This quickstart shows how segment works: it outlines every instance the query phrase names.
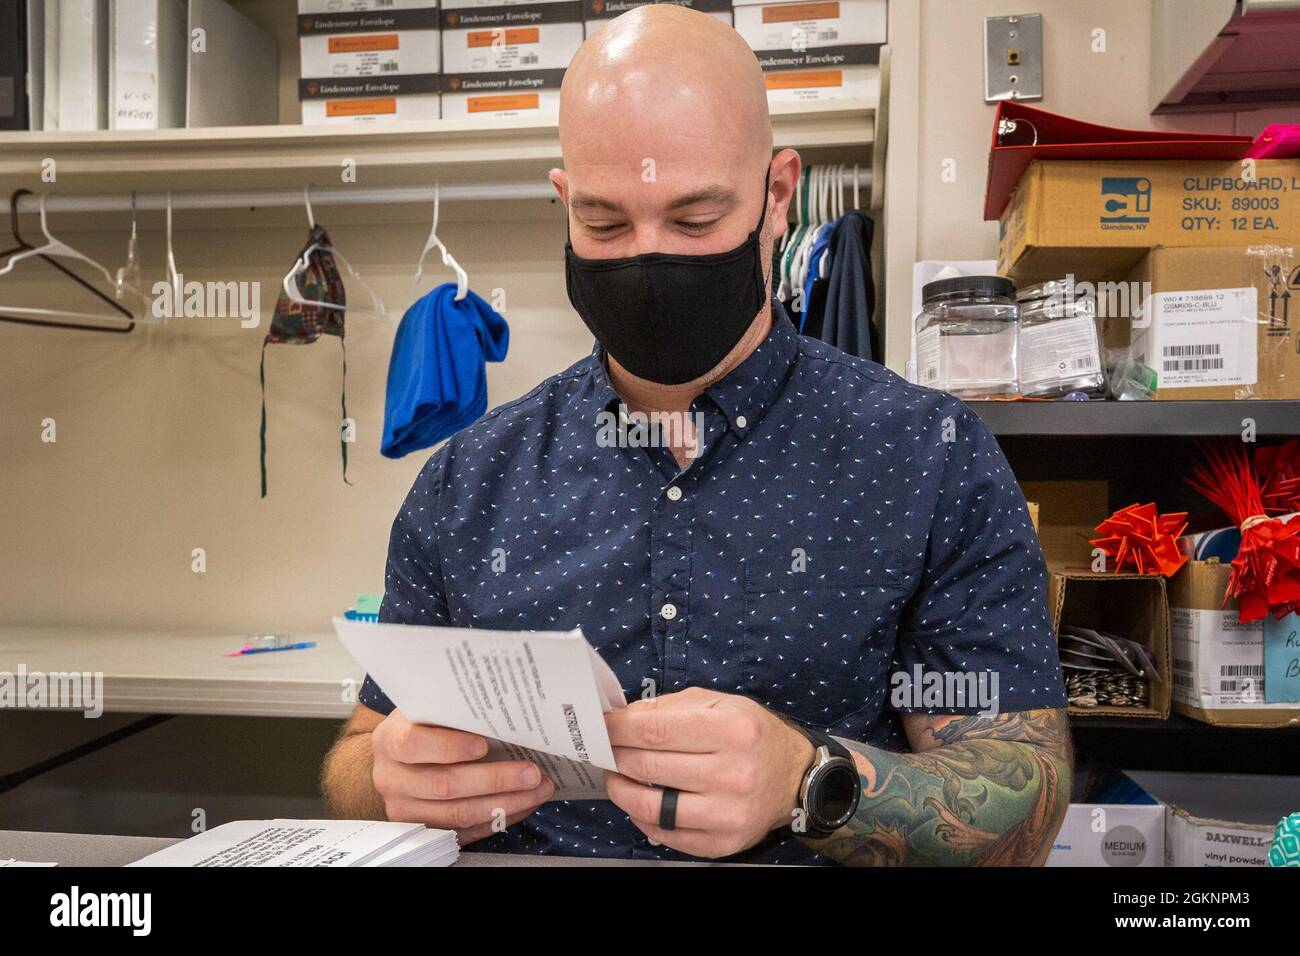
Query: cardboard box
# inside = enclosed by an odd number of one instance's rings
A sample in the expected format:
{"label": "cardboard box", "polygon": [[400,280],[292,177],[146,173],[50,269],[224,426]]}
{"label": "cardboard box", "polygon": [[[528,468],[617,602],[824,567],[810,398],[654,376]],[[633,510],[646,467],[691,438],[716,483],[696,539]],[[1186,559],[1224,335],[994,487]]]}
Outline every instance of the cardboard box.
{"label": "cardboard box", "polygon": [[887,39],[887,13],[885,0],[808,0],[804,2],[765,2],[761,0],[733,0],[733,15],[735,28],[754,51],[788,51],[886,43]]}
{"label": "cardboard box", "polygon": [[297,19],[300,51],[300,75],[303,79],[324,78],[376,78],[410,75],[437,75],[440,69],[441,47],[438,6],[434,3],[422,7],[368,11],[345,11],[333,13],[300,13]]}
{"label": "cardboard box", "polygon": [[390,11],[396,9],[437,8],[437,0],[296,0],[299,14],[310,13],[334,13],[349,12]]}
{"label": "cardboard box", "polygon": [[1166,808],[1160,804],[1107,804],[1071,803],[1045,864],[1049,867],[1163,867],[1165,863],[1165,842]]}
{"label": "cardboard box", "polygon": [[1086,569],[1090,567],[1093,555],[1089,539],[1096,537],[1095,527],[1112,513],[1109,500],[1109,483],[1104,480],[1051,480],[1022,482],[1021,489],[1026,498],[1037,506],[1031,513],[1048,567],[1054,569],[1072,567]]}
{"label": "cardboard box", "polygon": [[1094,628],[1133,640],[1147,647],[1155,660],[1160,679],[1149,682],[1148,705],[1141,707],[1100,706],[1092,708],[1068,707],[1069,713],[1085,716],[1123,716],[1165,719],[1170,714],[1171,676],[1168,610],[1164,578],[1160,576],[1123,573],[1095,573],[1079,570],[1053,570],[1049,576],[1049,603],[1054,631],[1058,633],[1062,626],[1073,625]]}
{"label": "cardboard box", "polygon": [[796,103],[851,99],[880,99],[880,47],[887,41],[887,14],[885,0],[812,0],[808,2],[764,2],[760,0],[734,0],[733,9],[734,26],[758,57],[768,90],[769,103]]}
{"label": "cardboard box", "polygon": [[567,66],[584,39],[581,0],[533,0],[527,3],[486,4],[478,0],[443,0],[443,41],[442,114],[444,118],[489,117],[534,117],[550,120],[558,118],[560,86]]}
{"label": "cardboard box", "polygon": [[507,116],[536,117],[554,120],[558,118],[560,93],[559,84],[564,71],[533,71],[483,75],[464,75],[446,78],[447,86],[442,98],[442,118],[462,118],[488,116],[502,117]]}
{"label": "cardboard box", "polygon": [[300,91],[303,123],[308,125],[366,123],[389,121],[420,121],[435,120],[440,117],[439,76],[431,75],[379,78],[312,79],[301,82]]}
{"label": "cardboard box", "polygon": [[1092,251],[1089,260],[1111,278],[1120,279],[1154,246],[1187,247],[1292,243],[1300,233],[1300,160],[1255,160],[1250,168],[1237,161],[1141,161],[1095,162],[1039,159],[1027,168],[1000,219],[999,272],[1021,281],[1048,279],[1081,271],[1079,252]]}
{"label": "cardboard box", "polygon": [[443,72],[449,78],[467,74],[492,74],[513,71],[558,71],[561,76],[584,39],[581,0],[537,0],[524,4],[483,6],[468,0],[444,0],[441,19]]}
{"label": "cardboard box", "polygon": [[1130,287],[1145,290],[1147,299],[1138,318],[1131,321],[1131,341],[1140,379],[1161,400],[1236,399],[1300,399],[1300,264],[1295,247],[1263,245],[1251,247],[1154,248],[1129,276]]}
{"label": "cardboard box", "polygon": [[879,99],[881,83],[879,60],[881,47],[877,44],[807,50],[803,52],[783,51],[762,51],[757,54],[764,76],[769,103],[816,102],[844,99]]}
{"label": "cardboard box", "polygon": [[583,0],[583,12],[584,36],[589,37],[609,21],[630,10],[657,2],[664,2],[709,14],[729,25],[733,23],[731,0]]}
{"label": "cardboard box", "polygon": [[1222,604],[1231,568],[1216,561],[1189,561],[1168,583],[1173,683],[1173,710],[1206,723],[1231,727],[1300,727],[1300,703],[1265,703],[1264,695],[1263,621],[1239,624],[1237,601]]}
{"label": "cardboard box", "polygon": [[1165,847],[1166,865],[1185,867],[1219,867],[1264,866],[1278,821],[1300,808],[1300,790],[1294,777],[1258,775],[1229,775],[1125,771],[1148,794],[1167,805]]}

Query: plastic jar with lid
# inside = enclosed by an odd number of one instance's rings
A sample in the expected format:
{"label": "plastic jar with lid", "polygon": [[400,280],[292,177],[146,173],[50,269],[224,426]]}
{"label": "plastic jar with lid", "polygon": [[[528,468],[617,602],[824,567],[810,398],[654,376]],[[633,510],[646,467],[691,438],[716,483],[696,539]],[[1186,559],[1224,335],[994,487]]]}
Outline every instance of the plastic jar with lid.
{"label": "plastic jar with lid", "polygon": [[961,276],[933,281],[924,285],[922,291],[923,307],[916,320],[917,380],[919,384],[944,390],[960,398],[1014,397],[1019,394],[1017,358],[1019,314],[1012,280],[997,276]]}
{"label": "plastic jar with lid", "polygon": [[1017,296],[1020,309],[1019,342],[1020,387],[1023,395],[1033,397],[1054,397],[1073,392],[1095,395],[1104,392],[1105,379],[1100,349],[1100,334],[1095,297],[1091,293],[1079,294],[1071,279],[1048,281],[1019,289]]}

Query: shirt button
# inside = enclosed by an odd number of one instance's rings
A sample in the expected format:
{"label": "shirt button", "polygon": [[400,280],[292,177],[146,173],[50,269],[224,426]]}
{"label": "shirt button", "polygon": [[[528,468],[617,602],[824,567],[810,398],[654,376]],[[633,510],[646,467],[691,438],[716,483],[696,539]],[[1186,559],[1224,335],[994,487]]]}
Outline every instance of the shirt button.
{"label": "shirt button", "polygon": [[665,603],[661,608],[660,613],[662,618],[666,620],[673,620],[677,615],[677,607],[672,603]]}
{"label": "shirt button", "polygon": [[666,493],[669,500],[676,502],[682,498],[682,491],[680,487],[676,486],[672,486],[668,488]]}
{"label": "shirt button", "polygon": [[743,429],[747,427],[747,419],[744,415],[740,415],[736,417],[735,422],[737,428]]}

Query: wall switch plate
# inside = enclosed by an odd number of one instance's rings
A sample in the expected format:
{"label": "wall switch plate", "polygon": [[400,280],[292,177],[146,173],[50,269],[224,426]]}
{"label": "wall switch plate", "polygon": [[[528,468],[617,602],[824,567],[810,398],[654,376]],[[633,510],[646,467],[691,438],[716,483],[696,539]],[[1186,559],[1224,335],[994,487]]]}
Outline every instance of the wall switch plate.
{"label": "wall switch plate", "polygon": [[985,18],[985,102],[995,102],[1005,100],[1040,100],[1043,96],[1043,61],[1042,16],[1037,13]]}

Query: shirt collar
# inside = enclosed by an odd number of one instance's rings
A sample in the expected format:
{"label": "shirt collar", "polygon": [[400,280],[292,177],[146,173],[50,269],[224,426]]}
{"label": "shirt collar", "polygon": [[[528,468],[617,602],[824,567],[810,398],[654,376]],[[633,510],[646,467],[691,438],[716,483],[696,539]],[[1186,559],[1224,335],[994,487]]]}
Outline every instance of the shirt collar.
{"label": "shirt collar", "polygon": [[[768,335],[747,358],[703,393],[714,402],[727,418],[729,426],[740,435],[753,428],[771,404],[785,380],[788,371],[798,352],[798,334],[780,300],[772,298],[772,327]],[[597,342],[593,347],[590,360],[592,368],[588,398],[604,410],[615,410],[622,400],[609,380],[603,347]]]}
{"label": "shirt collar", "polygon": [[772,327],[768,335],[746,359],[705,392],[723,412],[733,430],[739,435],[751,430],[770,406],[784,383],[790,367],[798,352],[798,334],[779,300],[772,298]]}

